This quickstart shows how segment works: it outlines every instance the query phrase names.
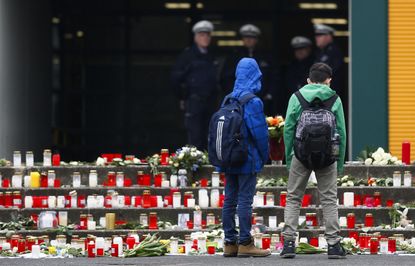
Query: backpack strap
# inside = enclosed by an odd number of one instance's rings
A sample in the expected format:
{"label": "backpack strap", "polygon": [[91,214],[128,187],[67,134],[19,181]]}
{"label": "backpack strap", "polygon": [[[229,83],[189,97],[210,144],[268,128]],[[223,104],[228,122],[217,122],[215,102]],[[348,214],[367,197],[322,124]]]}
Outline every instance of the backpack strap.
{"label": "backpack strap", "polygon": [[328,99],[324,101],[323,102],[324,107],[328,109],[329,110],[331,110],[338,97],[338,96],[339,95],[335,94]]}
{"label": "backpack strap", "polygon": [[306,100],[300,92],[299,90],[295,92],[295,94],[298,99],[303,110],[309,107],[310,107],[310,103],[306,101]]}
{"label": "backpack strap", "polygon": [[238,101],[242,106],[252,99],[256,97],[256,95],[252,93],[249,93],[245,95],[239,98],[238,97]]}

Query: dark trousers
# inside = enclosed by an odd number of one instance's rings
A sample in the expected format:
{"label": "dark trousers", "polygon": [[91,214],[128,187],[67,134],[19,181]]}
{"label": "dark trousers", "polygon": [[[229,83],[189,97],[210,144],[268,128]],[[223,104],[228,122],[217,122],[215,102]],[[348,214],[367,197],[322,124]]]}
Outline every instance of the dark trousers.
{"label": "dark trousers", "polygon": [[235,228],[235,214],[238,213],[239,223],[239,243],[244,242],[251,238],[251,236],[252,208],[253,199],[256,188],[256,176],[251,174],[237,175],[227,175],[226,176],[225,199],[222,214],[223,227],[225,235],[225,242],[234,242],[238,241],[238,233]]}

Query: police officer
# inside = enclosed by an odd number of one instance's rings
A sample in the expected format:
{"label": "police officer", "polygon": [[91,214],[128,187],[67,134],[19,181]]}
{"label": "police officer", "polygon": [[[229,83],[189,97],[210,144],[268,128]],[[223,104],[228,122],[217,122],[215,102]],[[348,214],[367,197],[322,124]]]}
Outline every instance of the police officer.
{"label": "police officer", "polygon": [[294,92],[298,90],[302,87],[307,84],[308,72],[310,68],[314,61],[313,53],[313,45],[310,39],[302,36],[295,36],[291,41],[291,46],[293,50],[294,54],[294,59],[287,67],[285,75],[285,85],[283,97],[285,98],[284,105],[284,110],[286,110],[289,98]]}
{"label": "police officer", "polygon": [[272,67],[270,58],[265,54],[259,51],[257,48],[261,31],[258,27],[252,24],[246,24],[241,27],[239,31],[243,44],[244,45],[234,50],[232,54],[227,58],[221,76],[221,81],[223,89],[226,94],[232,91],[235,78],[235,72],[236,66],[240,59],[247,57],[254,58],[257,62],[263,75],[262,78],[262,88],[261,92],[258,96],[262,98],[264,105],[264,112],[267,114],[273,114],[273,107],[272,103],[275,93],[275,83],[272,78]]}
{"label": "police officer", "polygon": [[187,140],[189,144],[193,145],[202,150],[207,148],[207,137],[209,120],[215,108],[217,93],[217,86],[216,67],[213,57],[208,49],[211,41],[211,33],[214,28],[211,22],[205,20],[197,22],[192,29],[194,35],[194,42],[193,46],[187,48],[180,54],[172,71],[171,76],[171,81],[178,97],[180,101],[180,107],[184,112],[184,121],[187,132]]}
{"label": "police officer", "polygon": [[315,36],[315,40],[317,48],[315,59],[315,63],[320,62],[328,64],[332,68],[334,78],[331,87],[336,90],[341,97],[345,89],[344,75],[343,71],[344,59],[343,55],[341,51],[334,41],[334,37],[335,29],[329,26],[322,24],[314,24]]}

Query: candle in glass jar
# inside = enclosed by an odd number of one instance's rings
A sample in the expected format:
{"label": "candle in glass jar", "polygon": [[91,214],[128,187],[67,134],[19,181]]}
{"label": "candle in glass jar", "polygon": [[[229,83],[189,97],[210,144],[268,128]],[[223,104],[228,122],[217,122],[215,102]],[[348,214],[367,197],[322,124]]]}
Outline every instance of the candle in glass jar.
{"label": "candle in glass jar", "polygon": [[55,166],[60,166],[60,154],[58,153],[56,153],[52,155],[52,165]]}
{"label": "candle in glass jar", "polygon": [[155,212],[150,212],[149,215],[149,229],[158,229],[158,228],[157,221],[158,223],[157,213]]}
{"label": "candle in glass jar", "polygon": [[90,170],[89,177],[89,187],[97,187],[98,183],[98,178],[97,171],[95,170]]}
{"label": "candle in glass jar", "polygon": [[208,213],[210,214],[207,214],[206,220],[206,224],[207,226],[211,225],[215,225],[215,217],[213,213]]}
{"label": "candle in glass jar", "polygon": [[87,229],[90,230],[96,230],[96,223],[97,222],[88,220],[87,223]]}
{"label": "candle in glass jar", "polygon": [[48,208],[56,208],[56,196],[48,196]]}
{"label": "candle in glass jar", "polygon": [[193,242],[190,235],[185,235],[185,254],[188,255],[190,254],[192,246],[193,246]]}
{"label": "candle in glass jar", "polygon": [[124,187],[124,173],[122,172],[117,172],[116,175],[116,186],[119,187]]}
{"label": "candle in glass jar", "polygon": [[378,207],[381,206],[381,196],[380,192],[375,192],[374,195],[374,207]]}
{"label": "candle in glass jar", "polygon": [[216,208],[219,206],[219,189],[213,189],[211,190],[210,201],[210,206]]}
{"label": "candle in glass jar", "polygon": [[170,254],[175,255],[177,255],[178,251],[178,239],[174,237],[171,237],[170,240]]}
{"label": "candle in glass jar", "polygon": [[394,171],[393,176],[393,186],[396,187],[400,187],[402,182],[402,175],[400,171]]}
{"label": "candle in glass jar", "polygon": [[273,229],[277,228],[277,216],[269,216],[268,221],[269,219],[268,225],[269,223],[269,228]]}
{"label": "candle in glass jar", "polygon": [[25,204],[25,208],[32,208],[33,206],[33,200],[32,196],[25,196],[24,200]]}
{"label": "candle in glass jar", "polygon": [[48,170],[47,176],[48,182],[47,180],[48,186],[49,187],[54,187],[56,176],[56,174],[54,170]]}
{"label": "candle in glass jar", "polygon": [[13,154],[13,166],[16,167],[21,167],[21,152],[19,151],[14,151]]}
{"label": "candle in glass jar", "polygon": [[280,205],[281,207],[285,207],[286,205],[286,199],[287,193],[286,191],[282,191],[280,194]]}
{"label": "candle in glass jar", "polygon": [[355,227],[355,214],[353,213],[348,213],[347,216],[347,228],[350,229],[354,229]]}
{"label": "candle in glass jar", "polygon": [[177,208],[181,207],[181,193],[179,192],[174,192],[173,197],[173,208]]}
{"label": "candle in glass jar", "polygon": [[13,194],[13,207],[20,208],[22,208],[22,197],[20,191],[14,191]]}
{"label": "candle in glass jar", "polygon": [[270,235],[268,234],[264,234],[262,237],[262,249],[270,249],[271,239]]}
{"label": "candle in glass jar", "polygon": [[174,188],[175,187],[177,187],[177,182],[178,178],[177,175],[171,175],[170,178],[170,186]]}
{"label": "candle in glass jar", "polygon": [[199,201],[199,206],[202,208],[207,208],[209,205],[209,198],[207,192],[207,190],[205,189],[201,189],[198,191]]}
{"label": "candle in glass jar", "polygon": [[411,187],[412,185],[412,176],[410,171],[405,171],[404,174],[404,187]]}
{"label": "candle in glass jar", "polygon": [[274,206],[274,196],[272,192],[267,192],[266,195],[266,206]]}
{"label": "candle in glass jar", "polygon": [[189,198],[187,201],[187,207],[190,208],[194,208],[195,206],[195,199],[193,198]]}
{"label": "candle in glass jar", "polygon": [[40,173],[38,172],[31,172],[30,176],[31,182],[31,187],[34,188],[39,188],[40,186]]}
{"label": "candle in glass jar", "polygon": [[168,149],[162,149],[161,151],[161,155],[160,164],[163,165],[168,165],[169,151]]}
{"label": "candle in glass jar", "polygon": [[107,175],[107,185],[110,186],[115,186],[116,184],[116,173],[112,171],[109,171]]}
{"label": "candle in glass jar", "polygon": [[51,150],[47,149],[45,149],[43,153],[43,166],[52,166],[52,154]]}
{"label": "candle in glass jar", "polygon": [[27,151],[26,154],[26,167],[33,167],[34,165],[34,156],[32,151]]}
{"label": "candle in glass jar", "polygon": [[212,172],[211,179],[211,186],[214,187],[219,187],[220,185],[220,176],[219,172]]}
{"label": "candle in glass jar", "polygon": [[151,206],[151,195],[150,190],[145,190],[143,191],[142,200],[142,204],[141,204],[143,208],[150,208]]}
{"label": "candle in glass jar", "polygon": [[343,197],[343,202],[345,207],[353,207],[354,205],[354,192],[344,192]]}
{"label": "candle in glass jar", "polygon": [[388,249],[389,253],[390,253],[394,254],[396,251],[396,239],[393,237],[389,237],[388,240]]}
{"label": "candle in glass jar", "polygon": [[198,210],[197,210],[193,212],[193,224],[195,229],[199,229],[201,228],[202,218],[202,211]]}
{"label": "candle in glass jar", "polygon": [[386,238],[381,238],[379,244],[379,252],[382,254],[388,254],[388,239]]}
{"label": "candle in glass jar", "polygon": [[372,214],[371,213],[367,213],[365,217],[365,226],[368,227],[373,227],[374,225],[374,219]]}
{"label": "candle in glass jar", "polygon": [[81,186],[81,176],[80,172],[75,172],[72,174],[73,186],[75,188],[77,188]]}
{"label": "candle in glass jar", "polygon": [[206,237],[204,236],[199,236],[198,239],[198,249],[199,253],[201,253],[202,254],[207,252],[206,241]]}
{"label": "candle in glass jar", "polygon": [[22,178],[22,173],[18,172],[16,173],[12,176],[12,187],[15,188],[20,188],[22,187],[23,179],[22,181],[23,176]]}
{"label": "candle in glass jar", "polygon": [[376,238],[371,238],[370,241],[370,253],[373,255],[377,255],[378,253],[379,246],[379,242],[378,238],[374,237]]}
{"label": "candle in glass jar", "polygon": [[60,226],[67,226],[68,222],[68,212],[66,211],[59,211],[58,214],[58,221]]}

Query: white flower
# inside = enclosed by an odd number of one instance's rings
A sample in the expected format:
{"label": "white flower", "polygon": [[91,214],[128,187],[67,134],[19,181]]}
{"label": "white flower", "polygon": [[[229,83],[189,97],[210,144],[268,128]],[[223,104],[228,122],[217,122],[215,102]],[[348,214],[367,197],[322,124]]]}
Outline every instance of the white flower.
{"label": "white flower", "polygon": [[367,158],[364,163],[367,167],[368,166],[372,164],[373,163],[373,159],[371,158]]}
{"label": "white flower", "polygon": [[76,166],[80,164],[76,161],[72,161],[68,163],[71,164],[69,165]]}
{"label": "white flower", "polygon": [[348,181],[347,184],[349,186],[354,186],[354,182],[352,181]]}
{"label": "white flower", "polygon": [[379,163],[379,165],[384,166],[388,164],[388,160],[381,160]]}
{"label": "white flower", "polygon": [[400,160],[398,160],[393,164],[398,165],[402,165],[402,161]]}
{"label": "white flower", "polygon": [[341,182],[346,182],[348,179],[349,178],[348,175],[346,175],[341,178]]}
{"label": "white flower", "polygon": [[197,155],[197,153],[195,152],[191,152],[190,154],[192,157],[196,157]]}
{"label": "white flower", "polygon": [[392,157],[390,153],[384,153],[382,156],[383,160],[390,160]]}
{"label": "white flower", "polygon": [[399,160],[398,159],[396,156],[392,156],[394,157],[390,157],[392,158],[390,159],[392,163],[394,163]]}
{"label": "white flower", "polygon": [[120,158],[115,158],[114,157],[113,162],[121,162],[124,161]]}
{"label": "white flower", "polygon": [[192,152],[196,152],[198,150],[194,147],[193,147],[189,150]]}
{"label": "white flower", "polygon": [[382,155],[378,153],[373,153],[372,156],[373,157],[375,162],[378,162],[382,160]]}
{"label": "white flower", "polygon": [[99,166],[104,166],[106,161],[104,158],[100,157],[98,157],[96,161],[96,165]]}
{"label": "white flower", "polygon": [[184,158],[184,153],[180,153],[178,157],[179,161],[180,160]]}
{"label": "white flower", "polygon": [[141,160],[137,158],[133,158],[133,163],[136,164],[142,163],[141,162]]}
{"label": "white flower", "polygon": [[376,153],[380,153],[378,154],[383,155],[385,152],[383,148],[381,147],[379,147],[376,152]]}
{"label": "white flower", "polygon": [[342,183],[341,186],[343,187],[347,187],[348,184],[346,183]]}
{"label": "white flower", "polygon": [[285,121],[281,122],[278,126],[279,127],[281,127],[285,125]]}
{"label": "white flower", "polygon": [[185,152],[189,152],[190,148],[188,147],[183,147],[182,150],[182,152],[187,153]]}
{"label": "white flower", "polygon": [[179,163],[175,162],[177,163],[174,163],[174,167],[177,167],[175,168],[179,167]]}

